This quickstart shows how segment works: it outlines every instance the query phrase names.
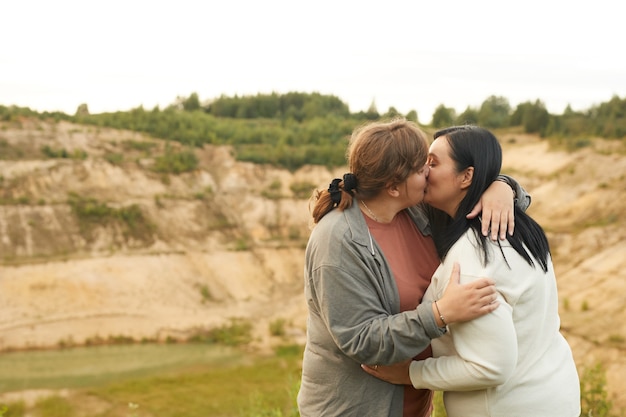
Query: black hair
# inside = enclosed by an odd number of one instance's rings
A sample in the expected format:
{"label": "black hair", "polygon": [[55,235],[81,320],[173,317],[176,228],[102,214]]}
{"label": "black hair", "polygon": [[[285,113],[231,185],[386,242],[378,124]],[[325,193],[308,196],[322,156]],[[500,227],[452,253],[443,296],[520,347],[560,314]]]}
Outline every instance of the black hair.
{"label": "black hair", "polygon": [[[497,138],[488,130],[477,126],[466,125],[450,127],[435,132],[434,139],[440,138],[448,141],[450,148],[450,157],[455,161],[457,173],[471,166],[474,170],[472,182],[458,208],[454,219],[442,211],[432,207],[428,208],[435,242],[440,259],[444,259],[451,247],[469,228],[473,229],[479,243],[485,265],[489,262],[488,237],[483,236],[480,216],[474,219],[467,219],[466,216],[479,201],[482,195],[486,190],[496,179],[500,171],[502,163],[502,150]],[[511,245],[530,265],[534,265],[533,257],[539,262],[543,272],[547,271],[550,250],[547,238],[542,228],[529,215],[515,206],[515,225],[514,234],[508,236],[508,240]]]}

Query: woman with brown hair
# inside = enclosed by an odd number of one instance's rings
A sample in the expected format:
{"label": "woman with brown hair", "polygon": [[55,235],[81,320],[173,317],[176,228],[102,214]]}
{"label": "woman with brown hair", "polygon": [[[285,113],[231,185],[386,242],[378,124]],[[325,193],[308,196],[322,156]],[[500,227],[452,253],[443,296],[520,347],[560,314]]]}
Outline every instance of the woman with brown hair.
{"label": "woman with brown hair", "polygon": [[[497,306],[492,280],[484,278],[467,285],[458,285],[458,269],[450,277],[453,283],[436,303],[420,303],[439,262],[428,219],[421,205],[426,187],[428,146],[425,134],[414,123],[400,119],[387,122],[374,122],[355,130],[350,141],[348,160],[350,173],[332,181],[328,189],[319,193],[312,213],[315,224],[305,254],[305,295],[309,310],[307,335],[298,405],[302,417],[341,416],[429,416],[431,411],[431,391],[389,384],[364,373],[359,364],[390,364],[412,358],[430,357],[429,342],[445,333],[445,324],[469,320],[493,311]],[[513,194],[510,186],[495,180],[483,204],[494,215],[484,221],[497,232],[501,224],[512,226]],[[524,191],[515,184],[517,195],[525,197]],[[517,201],[525,208],[529,199],[522,198]]]}

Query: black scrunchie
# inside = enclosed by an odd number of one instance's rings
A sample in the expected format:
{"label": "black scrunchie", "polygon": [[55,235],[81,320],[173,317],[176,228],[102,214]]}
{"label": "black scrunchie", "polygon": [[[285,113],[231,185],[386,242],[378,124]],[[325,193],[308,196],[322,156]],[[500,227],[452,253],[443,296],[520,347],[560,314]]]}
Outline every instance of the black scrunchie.
{"label": "black scrunchie", "polygon": [[357,182],[356,177],[354,174],[350,173],[346,173],[343,177],[344,184],[343,188],[345,192],[351,193],[357,186]]}
{"label": "black scrunchie", "polygon": [[[341,189],[338,187],[342,179],[334,178],[330,184],[328,190],[329,193],[334,206],[338,205],[341,200]],[[356,177],[351,173],[347,173],[343,175],[343,187],[344,191],[350,193],[356,188],[357,184]]]}
{"label": "black scrunchie", "polygon": [[337,178],[333,179],[329,186],[328,191],[330,194],[331,200],[335,206],[336,205],[339,204],[341,200],[341,191],[339,187],[339,182],[340,184],[341,180],[342,179]]}

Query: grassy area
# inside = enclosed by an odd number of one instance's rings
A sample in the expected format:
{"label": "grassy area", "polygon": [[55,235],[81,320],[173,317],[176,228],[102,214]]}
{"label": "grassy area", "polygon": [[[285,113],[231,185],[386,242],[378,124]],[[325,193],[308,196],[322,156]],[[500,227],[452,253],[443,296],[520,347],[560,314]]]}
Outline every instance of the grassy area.
{"label": "grassy area", "polygon": [[12,352],[0,354],[0,392],[4,392],[31,389],[47,389],[78,388],[96,386],[116,381],[151,376],[193,365],[210,365],[215,362],[226,363],[237,363],[243,360],[241,352],[222,346],[210,346],[197,344],[175,345],[144,344],[146,345],[121,345],[86,347],[58,350]]}
{"label": "grassy area", "polygon": [[[30,405],[18,400],[7,403],[9,409],[5,417],[21,417],[34,414],[49,417],[124,417],[175,416],[256,417],[260,416],[275,417],[297,416],[295,402],[300,376],[301,347],[284,348],[271,356],[257,356],[241,349],[199,344],[183,345],[143,345],[84,348],[45,352],[18,352],[0,355],[0,392],[41,388],[57,390]],[[60,388],[71,388],[70,394]]]}
{"label": "grassy area", "polygon": [[[298,417],[296,398],[300,380],[302,350],[301,346],[286,346],[265,357],[241,348],[197,343],[182,345],[138,345],[80,348],[57,351],[3,353],[0,357],[0,392],[48,388],[44,395],[30,401],[0,396],[0,417],[207,417]],[[607,395],[605,370],[599,365],[581,373],[582,416],[612,417],[617,416]],[[434,402],[434,417],[445,417],[441,393],[437,391]]]}
{"label": "grassy area", "polygon": [[215,416],[225,417],[266,415],[270,416],[287,416],[294,415],[295,405],[294,401],[299,379],[299,355],[288,355],[259,358],[253,362],[241,363],[235,366],[229,364],[195,367],[179,374],[139,379],[110,385],[91,391],[96,395],[112,403],[124,404],[130,402],[137,404],[150,415],[165,417],[184,416],[188,417]]}

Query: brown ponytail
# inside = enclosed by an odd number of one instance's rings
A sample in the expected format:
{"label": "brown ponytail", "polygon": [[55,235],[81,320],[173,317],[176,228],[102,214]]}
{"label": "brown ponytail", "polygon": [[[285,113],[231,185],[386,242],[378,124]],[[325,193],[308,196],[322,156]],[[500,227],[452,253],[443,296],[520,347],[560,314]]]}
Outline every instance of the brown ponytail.
{"label": "brown ponytail", "polygon": [[317,223],[329,212],[335,208],[342,210],[349,208],[352,204],[354,197],[365,199],[374,197],[388,186],[402,183],[413,172],[422,168],[426,162],[428,151],[426,136],[416,124],[403,118],[386,121],[371,122],[355,129],[351,137],[347,153],[350,173],[344,175],[342,179],[334,179],[330,184],[328,190],[317,191],[313,198],[315,203],[312,212],[313,222]]}

